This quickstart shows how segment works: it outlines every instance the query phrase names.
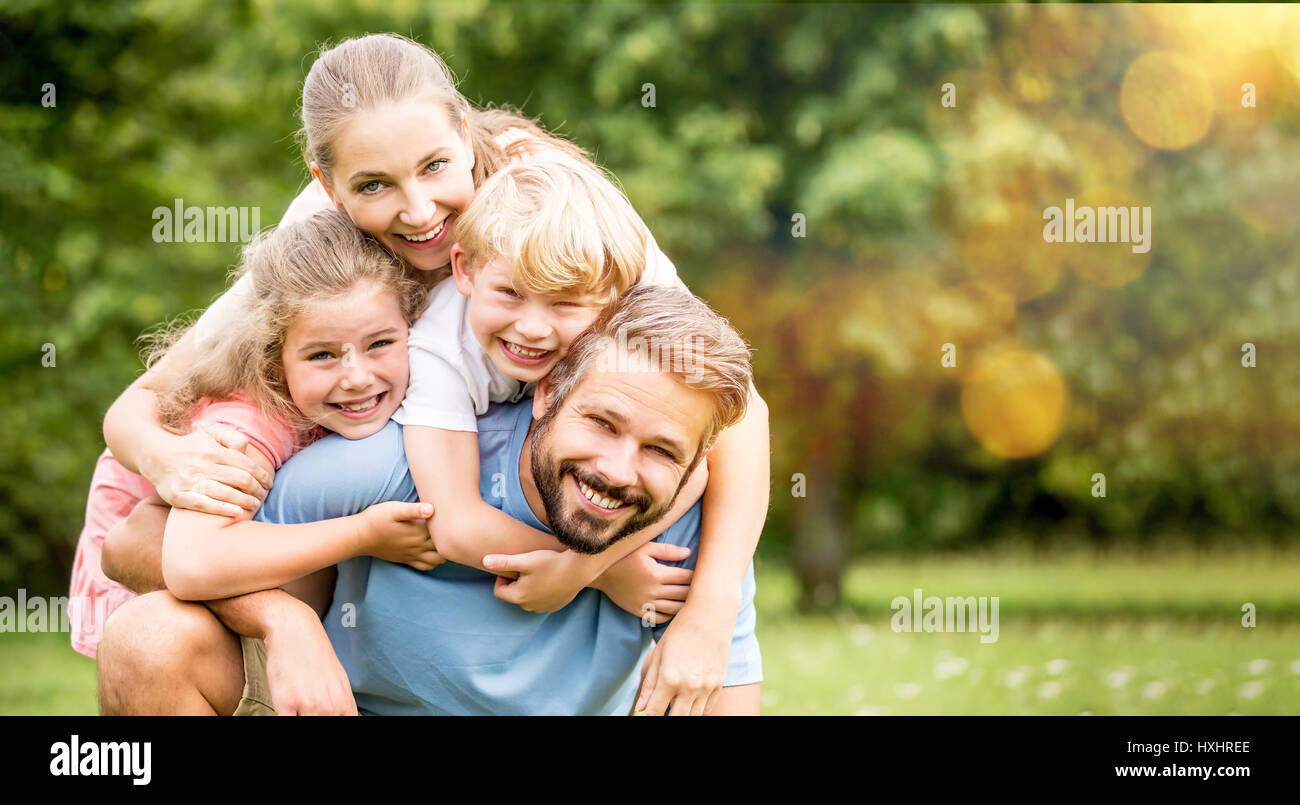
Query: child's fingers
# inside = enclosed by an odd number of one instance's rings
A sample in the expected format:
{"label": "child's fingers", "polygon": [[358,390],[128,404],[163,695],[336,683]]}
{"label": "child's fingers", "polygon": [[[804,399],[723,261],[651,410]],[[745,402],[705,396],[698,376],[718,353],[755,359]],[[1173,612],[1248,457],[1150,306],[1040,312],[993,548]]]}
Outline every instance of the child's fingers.
{"label": "child's fingers", "polygon": [[656,599],[653,603],[657,615],[667,616],[675,615],[681,610],[684,605],[684,601],[665,599]]}
{"label": "child's fingers", "polygon": [[687,598],[690,589],[689,585],[662,585],[658,592],[658,597],[664,599],[684,602]]}
{"label": "child's fingers", "polygon": [[663,561],[681,561],[689,557],[691,553],[690,549],[682,546],[659,542],[650,541],[643,549],[648,556]]}
{"label": "child's fingers", "polygon": [[692,582],[694,571],[687,568],[680,568],[662,567],[657,570],[657,576],[661,584],[674,585],[688,585]]}
{"label": "child's fingers", "polygon": [[637,702],[634,708],[634,712],[642,712],[646,709],[657,690],[657,686],[659,666],[659,654],[658,650],[652,650],[646,661],[646,665],[643,670],[641,689]]}

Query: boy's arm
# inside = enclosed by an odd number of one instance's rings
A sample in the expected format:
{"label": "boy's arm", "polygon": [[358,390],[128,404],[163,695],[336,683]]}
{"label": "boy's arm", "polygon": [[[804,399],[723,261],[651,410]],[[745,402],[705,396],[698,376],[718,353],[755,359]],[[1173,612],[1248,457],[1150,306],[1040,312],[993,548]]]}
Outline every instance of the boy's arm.
{"label": "boy's arm", "polygon": [[469,431],[455,431],[407,424],[403,429],[405,451],[411,474],[421,501],[433,504],[435,513],[430,523],[430,531],[439,554],[452,562],[485,570],[482,560],[485,555],[497,553],[513,554],[540,550],[565,551],[564,547],[551,535],[530,527],[483,501],[479,486],[480,471],[477,434]]}
{"label": "boy's arm", "polygon": [[699,553],[695,573],[686,602],[655,647],[636,709],[661,715],[671,704],[674,712],[702,712],[724,683],[734,624],[739,611],[741,583],[756,548],[766,516],[770,491],[770,456],[767,406],[752,386],[746,415],[740,422],[723,432],[709,453],[710,479],[705,493]]}
{"label": "boy's arm", "polygon": [[[415,526],[408,523],[419,518],[419,504],[388,502],[373,505],[362,513],[317,522],[298,524],[271,524],[251,521],[252,512],[233,518],[174,508],[167,520],[162,547],[162,573],[168,589],[181,600],[219,599],[273,588],[358,555],[372,555],[419,565],[410,559],[381,551],[381,547],[404,532],[410,532],[401,550],[414,556],[421,554],[421,544],[431,547],[422,521]],[[248,447],[247,456],[269,469],[270,463],[255,447]]]}

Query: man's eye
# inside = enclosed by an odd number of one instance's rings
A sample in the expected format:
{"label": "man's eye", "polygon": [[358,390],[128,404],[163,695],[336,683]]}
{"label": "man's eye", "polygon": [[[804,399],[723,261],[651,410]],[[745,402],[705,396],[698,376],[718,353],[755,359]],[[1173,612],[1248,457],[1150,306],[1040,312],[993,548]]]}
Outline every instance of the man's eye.
{"label": "man's eye", "polygon": [[604,429],[613,430],[612,425],[607,421],[599,417],[593,416],[589,419]]}

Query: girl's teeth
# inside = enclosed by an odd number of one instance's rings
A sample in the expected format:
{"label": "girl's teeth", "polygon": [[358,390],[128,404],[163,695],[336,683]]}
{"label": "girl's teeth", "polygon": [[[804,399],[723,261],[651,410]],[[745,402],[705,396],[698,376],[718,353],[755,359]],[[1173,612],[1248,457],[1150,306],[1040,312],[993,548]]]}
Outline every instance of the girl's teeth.
{"label": "girl's teeth", "polygon": [[370,409],[378,404],[378,397],[376,396],[364,402],[356,404],[336,404],[342,409],[351,412],[358,412]]}

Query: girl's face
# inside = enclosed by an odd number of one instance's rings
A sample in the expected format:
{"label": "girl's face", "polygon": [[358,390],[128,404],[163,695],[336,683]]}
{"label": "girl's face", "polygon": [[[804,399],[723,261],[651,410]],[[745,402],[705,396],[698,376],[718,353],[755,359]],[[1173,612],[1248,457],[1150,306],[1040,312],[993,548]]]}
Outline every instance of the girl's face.
{"label": "girl's face", "polygon": [[314,162],[311,167],[338,207],[346,212],[357,225],[417,269],[432,270],[447,266],[458,214],[472,201],[475,191],[471,171],[475,160],[467,135],[462,138],[450,120],[445,104],[431,100],[409,100],[360,111],[341,127],[334,144],[336,159],[331,182],[325,182]]}
{"label": "girl's face", "polygon": [[291,399],[305,417],[349,439],[365,438],[381,430],[403,400],[408,385],[407,326],[394,295],[373,283],[361,283],[344,295],[314,303],[294,320],[286,332],[282,361]]}

